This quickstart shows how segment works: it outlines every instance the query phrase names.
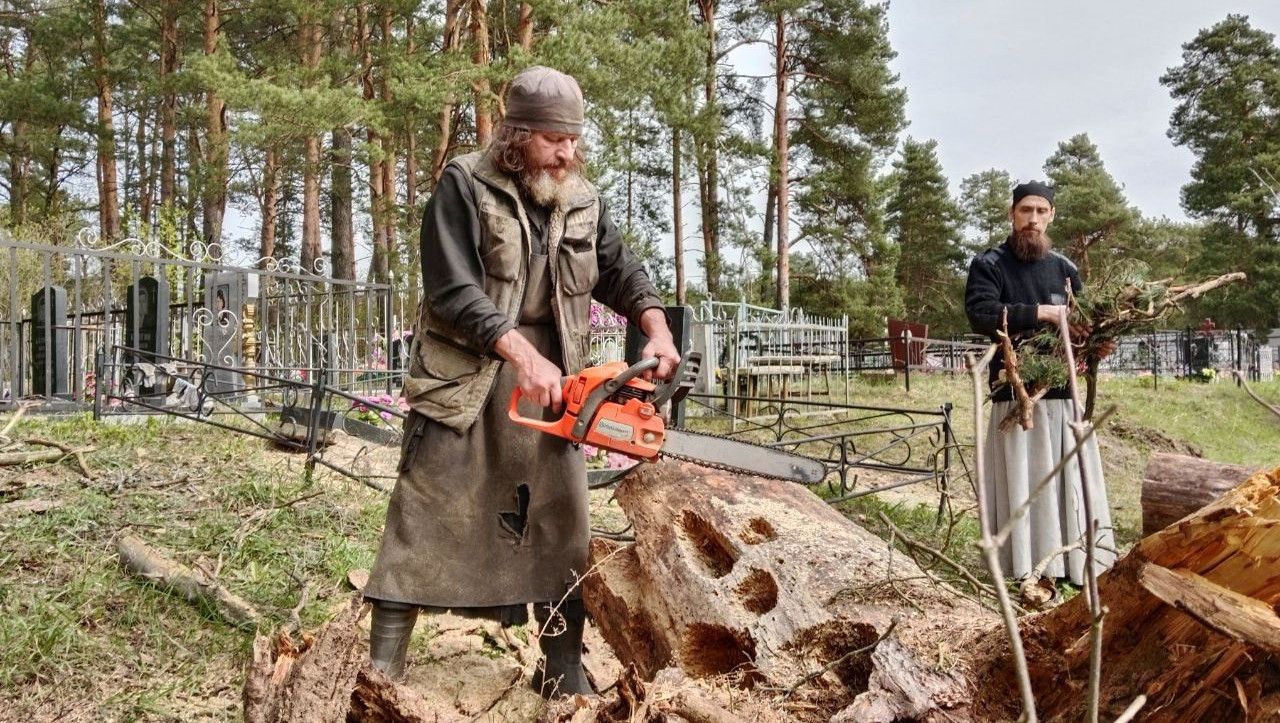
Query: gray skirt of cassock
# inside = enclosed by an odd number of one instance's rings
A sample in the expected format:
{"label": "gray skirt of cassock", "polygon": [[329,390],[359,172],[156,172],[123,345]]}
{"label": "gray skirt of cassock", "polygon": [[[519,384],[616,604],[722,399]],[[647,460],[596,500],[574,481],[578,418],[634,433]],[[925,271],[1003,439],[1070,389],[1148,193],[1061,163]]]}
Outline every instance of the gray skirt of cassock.
{"label": "gray skirt of cassock", "polygon": [[[580,450],[566,440],[510,422],[507,411],[516,380],[515,369],[504,363],[492,394],[476,423],[464,435],[415,413],[407,420],[399,476],[389,504],[382,543],[365,589],[366,597],[489,616],[516,623],[524,617],[511,606],[581,597],[578,579],[585,574],[589,538],[588,497],[584,459]],[[521,326],[519,331],[545,354],[558,353],[553,325]],[[523,415],[542,419],[543,409],[521,401]],[[420,425],[421,437],[415,441],[414,435]]]}
{"label": "gray skirt of cassock", "polygon": [[[1005,574],[1012,578],[1024,577],[1053,552],[1078,542],[1086,531],[1081,469],[1073,452],[1076,445],[1070,423],[1073,418],[1071,401],[1050,399],[1035,403],[1032,430],[1026,431],[1016,424],[1009,432],[999,432],[997,428],[1015,402],[993,402],[985,447],[986,495],[996,529],[1003,526],[1065,455],[1073,457],[1034,500],[1027,514],[1015,523],[1006,543],[1000,547],[1000,561]],[[1115,558],[1113,530],[1096,435],[1086,440],[1083,450],[1092,516],[1096,524],[1095,571],[1109,569]],[[1063,556],[1059,553],[1043,570],[1044,577],[1069,577],[1074,584],[1083,585],[1086,556],[1079,546]]]}

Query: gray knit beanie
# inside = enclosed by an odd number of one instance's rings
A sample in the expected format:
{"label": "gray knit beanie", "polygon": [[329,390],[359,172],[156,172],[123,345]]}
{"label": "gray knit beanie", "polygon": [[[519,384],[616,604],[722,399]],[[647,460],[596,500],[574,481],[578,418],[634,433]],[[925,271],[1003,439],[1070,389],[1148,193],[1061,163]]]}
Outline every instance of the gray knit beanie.
{"label": "gray knit beanie", "polygon": [[507,94],[505,124],[513,127],[576,135],[581,135],[584,117],[584,101],[579,85],[573,77],[545,66],[532,66],[523,70],[513,79]]}

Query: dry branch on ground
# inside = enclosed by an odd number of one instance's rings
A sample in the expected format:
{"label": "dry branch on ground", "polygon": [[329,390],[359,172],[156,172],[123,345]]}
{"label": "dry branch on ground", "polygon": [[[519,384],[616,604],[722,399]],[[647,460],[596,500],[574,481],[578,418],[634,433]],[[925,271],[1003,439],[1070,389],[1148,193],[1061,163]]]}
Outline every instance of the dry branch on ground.
{"label": "dry branch on ground", "polygon": [[212,605],[224,619],[234,625],[256,626],[261,616],[252,604],[218,584],[202,571],[190,568],[171,559],[136,536],[126,534],[117,538],[115,544],[122,564],[133,572],[161,588],[169,590],[191,602],[203,600]]}

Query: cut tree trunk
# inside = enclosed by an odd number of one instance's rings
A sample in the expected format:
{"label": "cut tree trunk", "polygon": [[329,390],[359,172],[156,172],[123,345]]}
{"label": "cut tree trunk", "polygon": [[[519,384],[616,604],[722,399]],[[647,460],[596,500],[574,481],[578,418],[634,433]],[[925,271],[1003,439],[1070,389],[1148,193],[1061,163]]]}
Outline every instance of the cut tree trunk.
{"label": "cut tree trunk", "polygon": [[1144,537],[1159,531],[1210,503],[1246,480],[1256,469],[1239,465],[1219,463],[1196,457],[1167,453],[1153,453],[1148,462],[1142,483],[1141,500]]}
{"label": "cut tree trunk", "polygon": [[[597,539],[592,542],[592,568],[583,591],[594,621],[623,664],[633,664],[646,679],[673,665],[696,678],[723,676],[760,691],[785,691],[815,671],[831,668],[795,690],[785,705],[791,709],[820,711],[851,721],[934,720],[987,720],[988,716],[969,708],[971,681],[955,655],[977,641],[982,632],[999,624],[996,615],[953,591],[931,583],[911,561],[877,537],[853,524],[803,486],[723,473],[688,464],[643,465],[620,485],[615,496],[635,528],[636,543],[626,546]],[[893,627],[893,637],[878,645],[872,645]],[[840,659],[861,647],[867,652]]]}
{"label": "cut tree trunk", "polygon": [[[620,485],[616,498],[635,527],[634,545],[595,540],[585,592],[588,608],[619,659],[648,677],[672,665],[697,678],[714,678],[770,695],[799,720],[874,721],[986,721],[1018,718],[1019,708],[1010,646],[996,614],[932,582],[913,563],[849,521],[802,487],[663,462],[641,467]],[[1272,710],[1279,685],[1270,654],[1279,639],[1274,611],[1280,596],[1280,472],[1256,475],[1209,507],[1141,542],[1100,579],[1100,597],[1105,607],[1101,709],[1112,720],[1140,694],[1149,697],[1139,721],[1244,720]],[[1024,617],[1020,623],[1041,721],[1083,720],[1088,676],[1090,612],[1083,595],[1050,612]]]}

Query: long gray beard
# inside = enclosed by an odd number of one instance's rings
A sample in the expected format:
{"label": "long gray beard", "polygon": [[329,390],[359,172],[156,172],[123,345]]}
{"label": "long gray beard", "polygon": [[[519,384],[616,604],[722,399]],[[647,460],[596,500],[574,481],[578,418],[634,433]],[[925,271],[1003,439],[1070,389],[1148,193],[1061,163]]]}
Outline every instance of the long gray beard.
{"label": "long gray beard", "polygon": [[539,206],[551,209],[565,209],[569,204],[573,191],[578,185],[579,175],[574,171],[567,172],[563,181],[557,181],[550,171],[544,168],[533,173],[521,175],[521,182],[532,201]]}
{"label": "long gray beard", "polygon": [[1013,233],[1012,242],[1012,248],[1016,257],[1025,262],[1036,261],[1045,257],[1052,248],[1052,241],[1045,233],[1037,231],[1018,231]]}

